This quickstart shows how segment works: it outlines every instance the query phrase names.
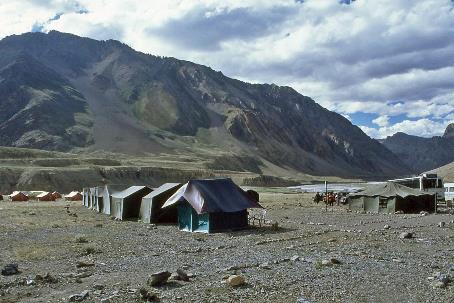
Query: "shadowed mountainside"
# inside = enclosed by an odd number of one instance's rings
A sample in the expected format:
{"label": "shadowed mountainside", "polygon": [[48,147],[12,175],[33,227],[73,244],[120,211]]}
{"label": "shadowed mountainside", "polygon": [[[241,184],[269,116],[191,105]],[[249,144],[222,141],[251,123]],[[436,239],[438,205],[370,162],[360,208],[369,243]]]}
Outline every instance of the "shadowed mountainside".
{"label": "shadowed mountainside", "polygon": [[385,147],[365,134],[341,115],[329,111],[291,88],[265,84],[251,84],[229,78],[205,66],[171,58],[164,58],[140,53],[117,41],[98,41],[58,32],[52,31],[48,34],[32,33],[7,37],[0,41],[0,135],[2,145],[66,151],[78,148],[136,154],[170,152],[206,154],[210,156],[226,155],[254,156],[257,161],[316,175],[361,176],[394,176],[409,173],[408,167]]}

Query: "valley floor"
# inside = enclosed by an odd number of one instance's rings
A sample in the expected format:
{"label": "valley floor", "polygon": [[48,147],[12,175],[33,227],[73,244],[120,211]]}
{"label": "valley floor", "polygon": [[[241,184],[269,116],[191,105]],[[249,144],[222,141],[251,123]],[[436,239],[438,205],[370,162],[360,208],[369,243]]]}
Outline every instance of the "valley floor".
{"label": "valley floor", "polygon": [[[261,190],[261,198],[270,219],[279,223],[280,228],[274,232],[270,227],[254,228],[236,233],[204,234],[193,234],[179,231],[174,225],[154,226],[130,221],[120,222],[85,208],[79,203],[71,203],[68,214],[65,208],[66,202],[0,202],[0,266],[13,262],[19,263],[20,275],[0,276],[0,302],[68,302],[68,297],[88,289],[89,297],[82,302],[100,302],[104,298],[111,298],[103,302],[141,302],[137,290],[146,284],[148,275],[161,270],[175,271],[183,267],[194,275],[189,282],[173,281],[154,290],[163,302],[298,302],[355,302],[454,302],[454,281],[445,288],[433,288],[427,278],[438,272],[454,274],[454,232],[453,215],[442,214],[418,215],[379,215],[351,213],[343,206],[336,206],[326,212],[324,206],[312,204],[310,195]],[[246,277],[246,285],[236,288],[228,287],[222,279],[235,272]],[[36,279],[36,274],[48,273],[59,280],[55,283]],[[76,270],[76,263],[81,260],[95,263],[90,267]],[[413,239],[400,239],[399,233],[409,230],[415,234]],[[326,266],[321,261],[332,258],[338,259],[342,263]],[[437,226],[440,220],[448,223],[443,229]],[[81,234],[89,242],[80,244]],[[31,285],[27,285],[27,276],[32,278]]]}

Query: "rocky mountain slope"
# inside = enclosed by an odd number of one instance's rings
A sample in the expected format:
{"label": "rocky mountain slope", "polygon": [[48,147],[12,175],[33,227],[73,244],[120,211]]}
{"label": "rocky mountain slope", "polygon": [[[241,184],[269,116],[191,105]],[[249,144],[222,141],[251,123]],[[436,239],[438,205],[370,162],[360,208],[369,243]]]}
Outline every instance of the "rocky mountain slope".
{"label": "rocky mountain slope", "polygon": [[454,161],[454,124],[450,124],[446,129],[444,135],[440,137],[424,138],[416,136],[408,135],[404,133],[397,133],[381,141],[386,147],[399,157],[399,158],[416,172],[424,172],[444,165]]}
{"label": "rocky mountain slope", "polygon": [[376,177],[401,175],[410,171],[406,165],[379,142],[370,138],[341,115],[329,111],[291,88],[265,84],[251,84],[232,79],[205,66],[171,58],[163,58],[140,53],[117,41],[98,41],[53,31],[47,34],[33,33],[7,37],[0,41],[0,141],[2,145],[67,151],[82,148],[86,150],[102,150],[132,154],[157,153],[195,153],[217,156],[226,154],[241,155],[252,155],[263,165],[287,168],[318,175],[360,176]]}
{"label": "rocky mountain slope", "polygon": [[452,123],[448,125],[444,133],[443,137],[446,138],[454,138],[454,123]]}

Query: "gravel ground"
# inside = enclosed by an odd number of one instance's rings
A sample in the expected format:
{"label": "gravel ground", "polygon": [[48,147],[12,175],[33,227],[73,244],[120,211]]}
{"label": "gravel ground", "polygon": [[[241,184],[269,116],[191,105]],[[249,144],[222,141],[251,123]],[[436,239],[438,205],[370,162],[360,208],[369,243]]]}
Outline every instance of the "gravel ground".
{"label": "gravel ground", "polygon": [[[262,192],[261,198],[269,219],[279,223],[279,229],[274,230],[270,227],[258,227],[236,233],[204,234],[181,232],[174,225],[154,226],[131,221],[120,222],[85,208],[79,203],[70,203],[69,214],[65,208],[66,202],[0,202],[0,268],[9,263],[18,263],[21,274],[0,277],[0,302],[68,302],[71,295],[89,291],[83,302],[141,302],[139,288],[145,287],[156,294],[162,302],[410,302],[454,303],[454,280],[442,288],[434,287],[429,279],[437,272],[454,277],[454,216],[446,214],[414,215],[384,215],[351,213],[343,206],[336,206],[326,211],[322,205],[311,204],[309,195]],[[160,287],[153,288],[146,286],[149,274],[164,270],[174,272],[180,268],[193,275],[188,282],[172,280]],[[245,285],[233,288],[223,282],[231,274],[240,274],[247,280]],[[398,236],[405,231],[412,232],[415,237],[403,240]],[[75,268],[80,260],[94,266]],[[444,228],[437,227],[440,221],[447,222]],[[339,260],[340,264],[323,261],[332,259]]]}

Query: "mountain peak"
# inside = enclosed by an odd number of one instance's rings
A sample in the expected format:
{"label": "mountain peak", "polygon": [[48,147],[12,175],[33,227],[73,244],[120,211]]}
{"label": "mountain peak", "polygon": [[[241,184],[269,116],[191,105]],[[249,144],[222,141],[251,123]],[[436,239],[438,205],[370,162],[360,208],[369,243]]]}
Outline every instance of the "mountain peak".
{"label": "mountain peak", "polygon": [[454,138],[454,123],[452,123],[448,125],[444,133],[443,137],[446,138]]}

